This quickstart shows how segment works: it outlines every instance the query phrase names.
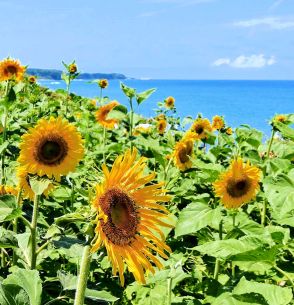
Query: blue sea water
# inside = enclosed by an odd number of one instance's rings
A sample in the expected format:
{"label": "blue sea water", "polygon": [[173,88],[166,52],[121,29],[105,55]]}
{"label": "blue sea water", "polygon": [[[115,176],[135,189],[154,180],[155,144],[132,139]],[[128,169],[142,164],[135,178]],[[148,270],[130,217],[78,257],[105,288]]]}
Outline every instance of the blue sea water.
{"label": "blue sea water", "polygon": [[[127,79],[122,81],[128,86],[136,88],[138,92],[151,88],[157,88],[157,91],[146,101],[137,108],[136,111],[148,117],[154,116],[154,109],[157,108],[157,102],[162,101],[168,96],[173,96],[176,100],[176,104],[177,113],[182,117],[190,115],[195,118],[199,112],[205,117],[211,118],[216,114],[224,116],[227,123],[232,127],[236,127],[242,124],[247,124],[262,131],[268,136],[270,133],[270,127],[268,122],[276,113],[294,113],[294,81],[260,81],[202,80],[147,80]],[[100,92],[97,84],[89,83],[88,81],[78,80],[72,83],[71,88],[71,92],[84,96],[93,98],[99,96]],[[127,106],[128,103],[126,98],[120,89],[119,80],[110,80],[108,88],[104,90],[104,96],[114,99]],[[60,81],[56,82],[48,80],[41,80],[40,83],[52,89],[65,88],[64,82]]]}

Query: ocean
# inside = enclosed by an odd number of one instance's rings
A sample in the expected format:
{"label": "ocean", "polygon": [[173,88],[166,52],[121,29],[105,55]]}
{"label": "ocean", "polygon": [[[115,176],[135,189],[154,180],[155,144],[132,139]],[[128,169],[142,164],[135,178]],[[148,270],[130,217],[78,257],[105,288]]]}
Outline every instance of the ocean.
{"label": "ocean", "polygon": [[[146,101],[142,103],[139,107],[135,107],[136,112],[148,117],[151,117],[155,115],[154,109],[157,108],[157,102],[162,101],[168,96],[173,96],[176,101],[175,105],[179,116],[184,117],[189,115],[195,118],[200,113],[211,120],[214,115],[223,115],[228,125],[234,128],[243,124],[247,124],[264,132],[267,137],[270,135],[270,127],[268,122],[275,114],[282,113],[294,113],[294,81],[261,81],[201,80],[147,80],[127,79],[122,82],[128,86],[136,88],[139,93],[150,88],[157,88],[156,92]],[[100,89],[97,84],[89,83],[89,81],[78,80],[72,82],[71,88],[71,92],[84,96],[93,98],[98,97],[100,93]],[[103,91],[105,96],[118,100],[121,104],[128,105],[127,99],[121,91],[119,86],[120,80],[110,80],[108,88]],[[51,89],[65,88],[64,81],[39,80],[39,83]]]}

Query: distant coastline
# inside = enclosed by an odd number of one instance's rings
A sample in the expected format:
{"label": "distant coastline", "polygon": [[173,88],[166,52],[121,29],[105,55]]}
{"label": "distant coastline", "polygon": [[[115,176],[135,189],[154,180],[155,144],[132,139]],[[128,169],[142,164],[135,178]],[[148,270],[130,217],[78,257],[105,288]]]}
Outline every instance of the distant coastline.
{"label": "distant coastline", "polygon": [[[27,69],[27,74],[37,76],[38,78],[50,80],[61,80],[61,78],[62,70],[50,69],[29,68],[30,69]],[[78,77],[77,79],[91,80],[98,79],[127,79],[127,78],[124,74],[118,73],[81,73]]]}

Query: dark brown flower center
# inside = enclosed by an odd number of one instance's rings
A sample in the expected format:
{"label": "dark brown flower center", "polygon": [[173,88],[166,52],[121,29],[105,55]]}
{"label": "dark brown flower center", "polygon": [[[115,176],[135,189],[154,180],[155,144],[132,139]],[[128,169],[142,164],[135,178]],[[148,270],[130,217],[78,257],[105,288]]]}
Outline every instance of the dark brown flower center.
{"label": "dark brown flower center", "polygon": [[185,163],[188,162],[192,154],[193,148],[192,144],[190,143],[186,143],[185,147],[181,148],[178,155],[181,163]]}
{"label": "dark brown flower center", "polygon": [[244,178],[245,179],[238,180],[234,180],[232,179],[228,181],[227,187],[226,189],[228,193],[231,197],[237,198],[242,196],[246,194],[250,188],[250,182],[248,179]]}
{"label": "dark brown flower center", "polygon": [[68,146],[66,142],[62,137],[56,136],[51,136],[39,142],[34,152],[34,156],[37,161],[46,165],[53,166],[60,164],[68,154]]}
{"label": "dark brown flower center", "polygon": [[195,131],[197,134],[201,134],[204,130],[202,126],[196,126]]}
{"label": "dark brown flower center", "polygon": [[14,65],[11,65],[7,66],[5,70],[6,74],[11,75],[16,75],[17,73],[17,67],[14,66]]}
{"label": "dark brown flower center", "polygon": [[101,219],[102,229],[105,234],[110,241],[115,244],[121,246],[130,244],[133,240],[136,234],[139,221],[135,203],[126,193],[121,190],[116,188],[112,188],[107,191],[104,195],[99,198],[99,203],[103,211],[108,217],[107,221],[105,222]]}

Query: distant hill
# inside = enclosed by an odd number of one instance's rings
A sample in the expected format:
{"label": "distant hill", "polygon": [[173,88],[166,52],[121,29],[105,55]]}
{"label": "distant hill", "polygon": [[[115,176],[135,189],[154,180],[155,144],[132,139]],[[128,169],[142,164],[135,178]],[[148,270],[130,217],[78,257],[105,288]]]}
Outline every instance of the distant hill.
{"label": "distant hill", "polygon": [[[62,72],[61,70],[49,69],[30,68],[26,70],[29,75],[33,75],[43,79],[61,80],[61,76]],[[79,79],[85,79],[89,80],[98,79],[124,79],[128,78],[124,75],[119,73],[108,73],[110,74],[104,73],[81,73],[78,78]]]}

